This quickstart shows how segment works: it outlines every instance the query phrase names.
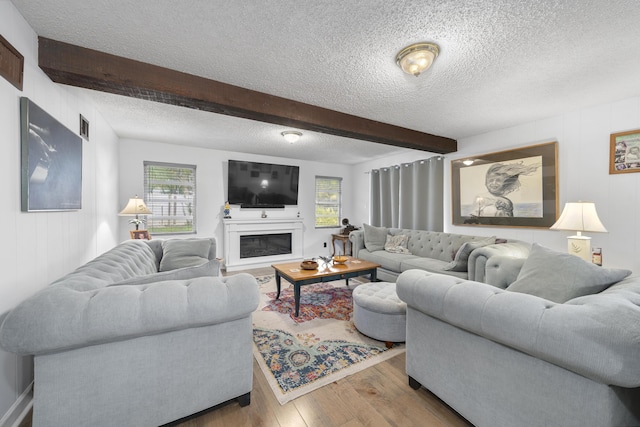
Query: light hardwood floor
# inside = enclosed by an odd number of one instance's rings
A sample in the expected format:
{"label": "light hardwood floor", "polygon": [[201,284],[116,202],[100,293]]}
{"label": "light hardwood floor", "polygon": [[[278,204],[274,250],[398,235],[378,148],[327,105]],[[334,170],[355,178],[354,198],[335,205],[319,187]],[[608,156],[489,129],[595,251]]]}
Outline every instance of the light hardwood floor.
{"label": "light hardwood floor", "polygon": [[273,394],[261,370],[254,360],[254,381],[250,405],[243,408],[234,402],[178,425],[182,427],[212,427],[243,426],[296,427],[300,426],[345,427],[368,426],[382,427],[387,426],[471,426],[468,422],[424,388],[416,391],[409,387],[405,371],[405,358],[402,354],[355,374],[335,382],[298,398],[284,405],[280,405]]}
{"label": "light hardwood floor", "polygon": [[[179,424],[180,427],[252,427],[256,426],[275,427],[345,427],[368,426],[376,427],[395,426],[414,426],[467,427],[472,425],[426,389],[414,390],[409,387],[405,369],[405,355],[402,354],[328,385],[298,398],[284,405],[280,405],[270,388],[264,375],[255,360],[253,366],[253,389],[251,395],[251,405],[241,408],[237,402],[229,403],[197,417]],[[256,276],[273,274],[273,268],[246,271]],[[20,427],[31,427],[31,415],[20,424]]]}

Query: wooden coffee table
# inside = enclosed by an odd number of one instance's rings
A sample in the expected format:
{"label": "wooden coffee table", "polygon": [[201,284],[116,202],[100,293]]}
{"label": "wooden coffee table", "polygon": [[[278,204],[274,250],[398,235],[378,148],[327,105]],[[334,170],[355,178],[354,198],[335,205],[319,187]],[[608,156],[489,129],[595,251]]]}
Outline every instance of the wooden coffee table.
{"label": "wooden coffee table", "polygon": [[319,267],[314,270],[305,270],[300,267],[300,262],[296,262],[277,264],[272,265],[275,271],[275,275],[277,287],[277,292],[276,299],[279,299],[281,288],[281,277],[294,285],[295,313],[296,318],[299,314],[300,296],[301,287],[310,284],[345,279],[348,287],[350,278],[366,275],[371,275],[371,281],[377,281],[377,268],[381,266],[375,263],[350,257],[349,256],[347,262],[343,264],[334,264],[336,263],[323,264],[319,262]]}

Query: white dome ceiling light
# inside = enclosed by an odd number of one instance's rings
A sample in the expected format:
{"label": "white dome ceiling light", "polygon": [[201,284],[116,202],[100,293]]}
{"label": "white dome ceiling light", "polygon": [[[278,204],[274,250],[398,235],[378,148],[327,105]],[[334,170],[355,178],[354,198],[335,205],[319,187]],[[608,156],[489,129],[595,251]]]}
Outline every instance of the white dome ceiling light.
{"label": "white dome ceiling light", "polygon": [[439,46],[433,43],[428,43],[417,43],[406,47],[399,52],[396,57],[396,63],[405,73],[414,75],[416,77],[428,69],[436,59],[439,53]]}
{"label": "white dome ceiling light", "polygon": [[281,134],[287,142],[291,143],[292,144],[298,141],[302,135],[302,133],[297,131],[282,131]]}

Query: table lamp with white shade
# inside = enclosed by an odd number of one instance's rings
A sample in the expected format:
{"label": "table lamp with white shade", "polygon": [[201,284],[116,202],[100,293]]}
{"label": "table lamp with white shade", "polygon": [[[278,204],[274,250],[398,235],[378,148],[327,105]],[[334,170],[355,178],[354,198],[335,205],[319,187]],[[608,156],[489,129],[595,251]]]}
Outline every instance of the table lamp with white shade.
{"label": "table lamp with white shade", "polygon": [[577,231],[576,235],[567,237],[568,241],[568,253],[581,257],[587,261],[591,261],[591,237],[581,235],[583,231],[590,232],[608,232],[601,222],[597,214],[594,202],[579,202],[569,202],[565,204],[563,211],[559,219],[549,228],[553,230],[564,230]]}
{"label": "table lamp with white shade", "polygon": [[118,214],[121,216],[135,216],[135,219],[130,220],[128,223],[135,224],[137,231],[139,228],[140,223],[146,222],[142,219],[139,219],[139,215],[151,215],[152,213],[148,208],[142,199],[137,197],[130,198],[127,204],[123,210]]}

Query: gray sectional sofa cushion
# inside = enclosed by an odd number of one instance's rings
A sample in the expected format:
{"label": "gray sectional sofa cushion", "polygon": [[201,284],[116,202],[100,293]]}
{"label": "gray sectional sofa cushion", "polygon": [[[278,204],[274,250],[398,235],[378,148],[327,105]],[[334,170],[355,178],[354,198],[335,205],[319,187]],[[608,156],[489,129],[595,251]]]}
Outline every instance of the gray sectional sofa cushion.
{"label": "gray sectional sofa cushion", "polygon": [[180,268],[197,266],[207,262],[211,246],[211,242],[206,239],[170,239],[162,242],[163,255],[160,261],[159,271],[163,272]]}
{"label": "gray sectional sofa cushion", "polygon": [[[242,404],[248,403],[252,384],[252,336],[251,313],[257,308],[259,297],[258,284],[253,276],[245,273],[220,278],[215,239],[186,239],[178,245],[181,254],[172,260],[173,270],[159,273],[164,248],[173,246],[161,240],[148,241],[130,240],[119,245],[51,284],[21,303],[6,315],[0,327],[0,347],[17,354],[35,356],[34,426],[98,425],[103,426],[157,426],[185,417],[234,398],[239,398]],[[200,266],[183,267],[195,263],[190,253],[198,254]]]}
{"label": "gray sectional sofa cushion", "polygon": [[[468,278],[481,281],[485,280],[485,270],[486,260],[494,255],[508,255],[514,257],[527,258],[530,247],[528,243],[512,240],[499,244],[495,244],[495,237],[465,235],[430,231],[377,227],[364,224],[363,230],[354,231],[350,233],[349,238],[352,244],[353,256],[380,264],[377,274],[379,279],[394,282],[401,272],[411,269],[418,269],[445,274],[461,278]],[[407,253],[391,252],[384,250],[384,244],[388,235],[394,236],[403,235],[408,236],[407,247]]]}
{"label": "gray sectional sofa cushion", "polygon": [[375,227],[368,224],[363,224],[364,245],[366,249],[372,252],[380,250],[383,250],[386,242],[386,238],[388,234],[388,229],[384,227]]}
{"label": "gray sectional sofa cushion", "polygon": [[[401,273],[397,282],[398,297],[407,303],[407,372],[414,387],[425,386],[475,425],[480,426],[511,426],[516,425],[539,426],[607,426],[640,425],[640,276],[629,277],[601,292],[571,299],[561,304],[533,295],[505,290],[488,284],[417,270]],[[503,267],[507,259],[490,259],[489,269],[497,268],[496,260]],[[517,268],[528,261],[519,260],[506,269]],[[538,265],[541,276],[550,266]],[[483,396],[472,400],[469,395]]]}
{"label": "gray sectional sofa cushion", "polygon": [[469,257],[474,250],[482,247],[495,244],[496,240],[496,236],[493,236],[488,238],[474,241],[466,242],[459,248],[451,262],[442,268],[444,270],[463,272],[468,272],[468,261]]}
{"label": "gray sectional sofa cushion", "polygon": [[619,269],[609,269],[595,265],[571,254],[558,252],[534,243],[529,257],[525,260],[515,282],[507,287],[507,291],[527,293],[558,303],[563,303],[579,296],[595,294],[620,281],[631,274],[631,270]]}

